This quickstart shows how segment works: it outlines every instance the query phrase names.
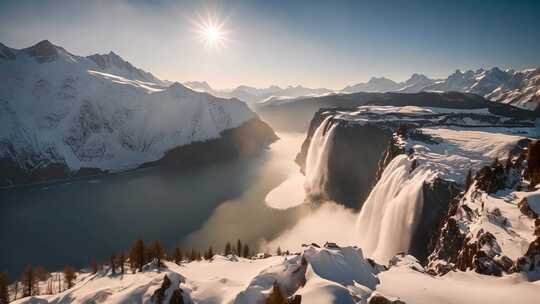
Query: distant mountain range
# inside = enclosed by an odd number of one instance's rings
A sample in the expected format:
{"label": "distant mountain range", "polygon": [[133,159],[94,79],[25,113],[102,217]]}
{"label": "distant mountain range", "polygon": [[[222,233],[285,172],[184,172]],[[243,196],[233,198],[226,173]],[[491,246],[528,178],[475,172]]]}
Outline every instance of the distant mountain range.
{"label": "distant mountain range", "polygon": [[[86,57],[75,55],[45,40],[25,49],[16,49],[0,44],[0,186],[28,183],[66,177],[125,170],[162,161],[197,163],[210,159],[212,153],[218,158],[228,155],[233,156],[247,144],[232,141],[221,142],[229,133],[248,125],[250,131],[261,131],[258,138],[253,132],[243,131],[244,141],[250,141],[249,149],[261,148],[274,139],[275,135],[244,102],[237,99],[222,99],[203,92],[194,91],[179,83],[170,83],[159,79],[152,74],[134,66],[114,53],[93,55]],[[187,152],[174,150],[198,142],[213,142],[210,153],[197,152],[193,149]]]}
{"label": "distant mountain range", "polygon": [[519,71],[509,70],[502,70],[496,67],[488,70],[481,69],[474,71],[470,70],[463,72],[458,70],[444,79],[432,79],[422,74],[414,74],[407,80],[399,83],[384,77],[372,77],[369,81],[348,86],[338,91],[322,88],[313,89],[300,86],[283,88],[276,86],[271,86],[267,88],[257,88],[245,86],[240,86],[231,90],[214,90],[207,82],[187,82],[185,85],[196,90],[204,91],[219,97],[235,97],[250,103],[262,103],[272,101],[281,101],[302,97],[310,97],[331,94],[345,94],[361,92],[378,93],[392,92],[411,93],[417,93],[423,91],[431,91],[444,92],[453,91],[478,94],[490,100],[513,105],[527,110],[536,110],[540,101],[540,68]]}
{"label": "distant mountain range", "polygon": [[189,81],[182,84],[194,90],[206,92],[218,97],[227,98],[237,98],[249,103],[256,103],[264,101],[268,99],[279,97],[294,98],[302,96],[316,96],[333,92],[332,90],[321,88],[309,88],[298,85],[299,86],[290,86],[283,88],[274,85],[267,88],[258,88],[244,85],[231,89],[225,89],[221,90],[212,88],[206,81]]}

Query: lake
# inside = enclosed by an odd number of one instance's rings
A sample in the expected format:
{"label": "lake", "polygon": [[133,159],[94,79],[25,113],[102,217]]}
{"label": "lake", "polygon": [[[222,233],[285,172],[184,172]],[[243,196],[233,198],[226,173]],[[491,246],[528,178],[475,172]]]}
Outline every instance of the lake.
{"label": "lake", "polygon": [[58,270],[67,265],[78,267],[88,266],[91,260],[106,261],[110,255],[128,249],[136,238],[142,238],[147,242],[159,239],[168,250],[180,245],[185,251],[194,248],[203,250],[212,245],[215,251],[221,251],[227,241],[235,242],[239,238],[254,250],[262,243],[275,237],[281,232],[293,226],[306,212],[308,207],[304,205],[284,210],[269,208],[265,202],[265,196],[287,178],[299,171],[293,160],[305,136],[299,133],[280,133],[281,139],[257,157],[239,159],[186,169],[157,167],[101,177],[68,182],[0,190],[0,271],[8,271],[12,279],[18,276],[26,265],[43,266],[49,270]]}

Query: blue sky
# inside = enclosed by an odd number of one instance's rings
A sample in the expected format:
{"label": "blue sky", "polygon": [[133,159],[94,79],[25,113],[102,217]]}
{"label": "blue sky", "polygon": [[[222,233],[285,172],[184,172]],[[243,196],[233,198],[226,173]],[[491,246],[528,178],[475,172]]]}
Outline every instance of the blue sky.
{"label": "blue sky", "polygon": [[[498,67],[520,69],[540,66],[540,1],[506,1],[498,0],[458,1],[252,1],[242,0],[220,1],[127,0],[67,1],[0,1],[0,42],[16,48],[26,47],[44,39],[48,39],[76,54],[85,55],[113,50],[131,62],[163,78],[180,81],[205,80],[218,89],[243,84],[258,86],[300,84],[313,87],[341,88],[345,85],[367,80],[372,76],[384,76],[397,80],[404,80],[416,71],[432,77],[443,77],[457,69],[470,69]],[[209,48],[202,43],[195,29],[200,15],[205,19],[207,15],[224,22],[227,40],[222,47]]]}

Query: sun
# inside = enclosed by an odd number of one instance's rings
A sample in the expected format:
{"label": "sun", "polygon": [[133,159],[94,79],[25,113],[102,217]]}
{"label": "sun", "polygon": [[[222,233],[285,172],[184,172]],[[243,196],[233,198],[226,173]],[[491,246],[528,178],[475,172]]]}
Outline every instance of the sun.
{"label": "sun", "polygon": [[218,27],[211,25],[204,29],[204,35],[206,36],[205,38],[209,44],[210,43],[215,44],[219,42],[222,42],[224,38],[224,32],[222,32]]}
{"label": "sun", "polygon": [[198,22],[193,22],[195,27],[195,31],[198,35],[200,40],[203,42],[206,47],[213,48],[221,48],[225,47],[227,40],[228,42],[227,36],[228,32],[225,28],[225,21],[220,21],[215,17],[210,16],[206,18],[199,18]]}

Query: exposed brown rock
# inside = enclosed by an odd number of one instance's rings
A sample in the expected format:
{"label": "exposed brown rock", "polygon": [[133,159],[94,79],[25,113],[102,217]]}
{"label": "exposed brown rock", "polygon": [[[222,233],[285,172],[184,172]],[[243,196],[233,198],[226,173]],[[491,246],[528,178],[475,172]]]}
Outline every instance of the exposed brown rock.
{"label": "exposed brown rock", "polygon": [[163,281],[161,287],[155,290],[153,296],[152,294],[152,298],[154,302],[159,304],[163,303],[165,297],[165,293],[167,289],[171,286],[171,282],[167,275],[164,275]]}
{"label": "exposed brown rock", "polygon": [[368,304],[404,304],[406,303],[398,299],[394,300],[391,300],[379,294],[374,294],[376,295],[371,296],[368,301]]}
{"label": "exposed brown rock", "polygon": [[536,219],[540,216],[539,215],[535,213],[533,209],[529,207],[528,199],[525,197],[518,203],[518,207],[521,212],[525,215],[531,218]]}
{"label": "exposed brown rock", "polygon": [[301,302],[301,295],[296,295],[289,298],[288,298],[284,296],[278,283],[274,282],[271,292],[266,300],[266,304],[300,304]]}
{"label": "exposed brown rock", "polygon": [[530,181],[530,186],[533,187],[540,183],[540,140],[534,140],[529,143],[527,157],[527,175]]}
{"label": "exposed brown rock", "polygon": [[170,300],[169,299],[169,304],[184,304],[184,302],[182,294],[182,290],[179,288],[175,290],[174,290]]}

